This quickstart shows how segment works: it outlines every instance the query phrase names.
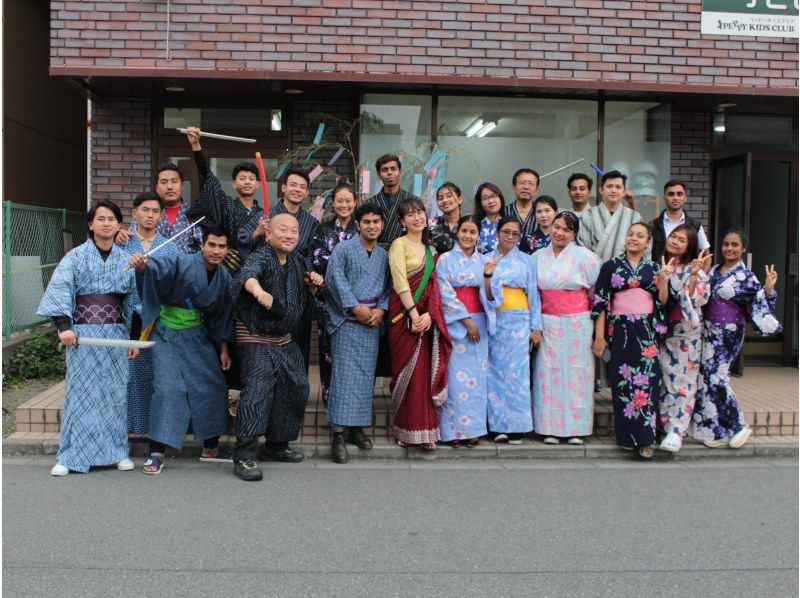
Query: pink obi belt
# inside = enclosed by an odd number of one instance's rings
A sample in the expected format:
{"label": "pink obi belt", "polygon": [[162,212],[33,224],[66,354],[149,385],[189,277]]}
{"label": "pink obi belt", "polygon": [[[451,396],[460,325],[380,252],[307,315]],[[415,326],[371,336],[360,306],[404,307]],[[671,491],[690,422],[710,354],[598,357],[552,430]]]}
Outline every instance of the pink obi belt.
{"label": "pink obi belt", "polygon": [[744,325],[746,322],[745,312],[743,308],[727,300],[711,296],[703,311],[704,318],[709,321],[716,324],[731,324]]}
{"label": "pink obi belt", "polygon": [[547,315],[573,315],[589,312],[589,302],[586,289],[576,289],[572,290],[541,290],[541,313]]}
{"label": "pink obi belt", "polygon": [[652,313],[654,305],[653,296],[649,292],[639,288],[635,288],[617,292],[613,295],[611,309],[611,315],[635,315],[648,314]]}
{"label": "pink obi belt", "polygon": [[465,306],[469,313],[484,313],[484,308],[480,300],[479,287],[475,286],[463,286],[461,287],[454,287],[454,290],[458,298]]}

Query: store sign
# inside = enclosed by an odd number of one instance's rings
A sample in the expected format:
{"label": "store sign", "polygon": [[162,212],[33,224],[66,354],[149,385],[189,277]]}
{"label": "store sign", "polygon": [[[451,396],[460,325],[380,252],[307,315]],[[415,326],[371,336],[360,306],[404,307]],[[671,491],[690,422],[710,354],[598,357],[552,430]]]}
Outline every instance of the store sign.
{"label": "store sign", "polygon": [[701,34],[716,34],[736,36],[756,36],[790,38],[800,38],[798,26],[798,7],[800,0],[702,0],[701,27]]}

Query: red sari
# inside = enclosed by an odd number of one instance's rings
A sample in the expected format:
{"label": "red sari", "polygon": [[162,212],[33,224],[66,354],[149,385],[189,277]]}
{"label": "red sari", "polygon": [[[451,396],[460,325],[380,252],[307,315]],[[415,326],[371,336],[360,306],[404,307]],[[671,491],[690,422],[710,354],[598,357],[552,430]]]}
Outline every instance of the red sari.
{"label": "red sari", "polygon": [[[426,287],[415,305],[420,314],[429,313],[432,320],[431,328],[421,336],[413,333],[408,329],[407,316],[389,325],[387,333],[391,356],[392,376],[392,400],[395,411],[394,434],[397,440],[406,444],[425,444],[437,442],[440,438],[438,407],[444,403],[447,397],[447,367],[452,347],[443,312],[435,273],[429,277]],[[389,301],[390,323],[404,309],[398,294],[393,289]],[[407,274],[413,296],[422,281],[425,263],[421,267]]]}

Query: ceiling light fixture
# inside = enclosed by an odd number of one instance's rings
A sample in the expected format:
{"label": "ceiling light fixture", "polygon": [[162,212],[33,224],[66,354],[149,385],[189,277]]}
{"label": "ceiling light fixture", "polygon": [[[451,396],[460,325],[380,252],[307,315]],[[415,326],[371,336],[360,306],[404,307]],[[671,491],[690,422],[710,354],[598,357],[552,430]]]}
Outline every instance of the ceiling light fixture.
{"label": "ceiling light fixture", "polygon": [[497,122],[491,121],[485,123],[481,129],[477,131],[476,136],[479,137],[483,137],[493,130],[497,127]]}
{"label": "ceiling light fixture", "polygon": [[167,91],[171,92],[178,93],[186,91],[184,87],[179,86],[175,85],[170,85],[165,88]]}
{"label": "ceiling light fixture", "polygon": [[713,114],[713,131],[723,133],[726,131],[726,119],[725,115],[721,113]]}
{"label": "ceiling light fixture", "polygon": [[465,137],[471,137],[475,136],[477,132],[485,126],[485,123],[482,118],[478,118],[469,126],[465,132]]}
{"label": "ceiling light fixture", "polygon": [[305,92],[301,89],[293,88],[284,89],[286,94],[294,95],[298,95],[303,93]]}

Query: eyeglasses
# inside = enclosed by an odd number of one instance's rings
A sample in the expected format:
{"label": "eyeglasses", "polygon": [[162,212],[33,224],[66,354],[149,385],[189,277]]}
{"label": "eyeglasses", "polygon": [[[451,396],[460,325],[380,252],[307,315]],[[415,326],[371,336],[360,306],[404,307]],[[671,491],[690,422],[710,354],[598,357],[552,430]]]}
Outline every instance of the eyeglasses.
{"label": "eyeglasses", "polygon": [[499,194],[493,193],[491,194],[482,196],[481,199],[482,201],[486,201],[499,198]]}
{"label": "eyeglasses", "polygon": [[526,180],[524,181],[517,181],[517,185],[520,186],[525,186],[534,187],[538,185],[538,182],[534,180]]}
{"label": "eyeglasses", "polygon": [[499,230],[499,234],[512,239],[519,238],[521,233],[510,229],[504,229],[500,231]]}

